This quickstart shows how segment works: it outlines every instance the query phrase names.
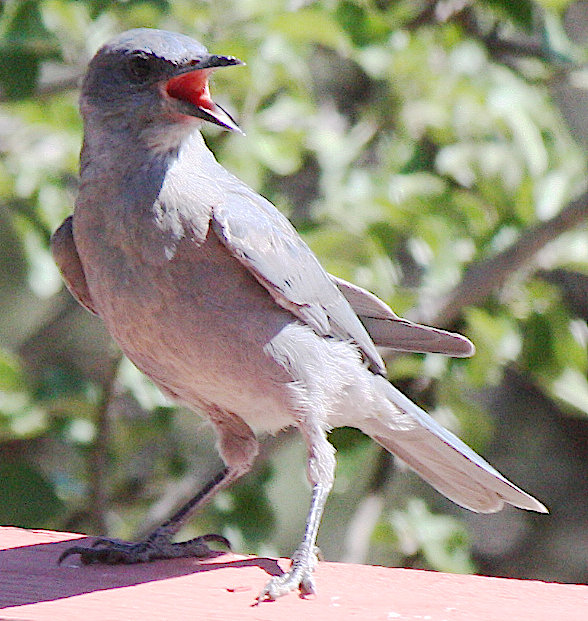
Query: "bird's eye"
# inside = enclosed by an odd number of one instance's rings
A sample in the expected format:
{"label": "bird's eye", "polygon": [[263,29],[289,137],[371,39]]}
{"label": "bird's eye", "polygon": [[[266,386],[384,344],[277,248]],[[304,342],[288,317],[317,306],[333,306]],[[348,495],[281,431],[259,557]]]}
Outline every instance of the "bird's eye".
{"label": "bird's eye", "polygon": [[150,59],[141,54],[135,54],[129,57],[129,68],[132,75],[137,81],[145,81],[149,76],[152,70]]}

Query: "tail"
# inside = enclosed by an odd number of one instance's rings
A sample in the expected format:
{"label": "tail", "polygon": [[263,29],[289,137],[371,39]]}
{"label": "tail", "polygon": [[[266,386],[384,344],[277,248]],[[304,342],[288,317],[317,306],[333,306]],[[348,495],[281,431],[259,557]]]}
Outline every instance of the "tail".
{"label": "tail", "polygon": [[393,422],[387,424],[385,418],[369,419],[361,429],[386,449],[402,460],[438,491],[459,505],[476,512],[491,513],[501,510],[505,502],[514,506],[543,513],[549,512],[544,505],[509,481],[458,438],[438,423],[382,377],[374,377],[379,393],[384,389],[386,398],[402,413],[403,425]]}

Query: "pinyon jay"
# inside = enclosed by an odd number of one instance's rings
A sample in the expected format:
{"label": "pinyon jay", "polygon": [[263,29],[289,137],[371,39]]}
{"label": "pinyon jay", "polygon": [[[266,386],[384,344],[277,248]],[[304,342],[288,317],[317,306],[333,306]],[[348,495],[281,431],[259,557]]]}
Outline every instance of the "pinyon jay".
{"label": "pinyon jay", "polygon": [[258,598],[271,600],[298,588],[303,594],[314,593],[315,542],[323,509],[334,479],[335,453],[325,434],[334,427],[355,426],[399,458],[449,499],[476,512],[497,512],[505,504],[545,513],[545,506],[513,484],[394,387],[385,378],[385,365],[376,347],[464,356],[473,354],[473,346],[465,337],[403,320],[371,293],[327,273],[287,219],[269,202],[220,166],[205,144],[199,130],[204,120],[232,131],[240,131],[233,118],[209,97],[208,78],[215,68],[242,64],[236,57],[211,55],[203,45],[184,35],[152,29],[136,29],[121,34],[102,47],[91,61],[82,87],[81,107],[84,123],[80,189],[74,212],[52,236],[52,251],[68,288],[79,303],[100,317],[127,357],[172,399],[208,417],[217,432],[219,450],[226,467],[185,506],[138,544],[100,538],[94,547],[73,546],[62,555],[79,554],[83,562],[128,563],[193,555],[209,556],[208,541],[227,542],[221,535],[205,535],[187,542],[171,542],[184,521],[211,496],[249,471],[258,452],[257,435],[297,426],[308,449],[307,473],[313,492],[304,535],[287,574],[272,578]]}

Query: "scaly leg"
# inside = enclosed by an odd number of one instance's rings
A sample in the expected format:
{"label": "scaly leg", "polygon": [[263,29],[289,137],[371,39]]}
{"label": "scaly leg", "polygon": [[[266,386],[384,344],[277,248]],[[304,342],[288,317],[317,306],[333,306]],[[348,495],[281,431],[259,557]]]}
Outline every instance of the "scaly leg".
{"label": "scaly leg", "polygon": [[70,555],[79,554],[83,563],[130,564],[155,560],[185,557],[207,558],[215,553],[206,545],[210,542],[220,543],[230,548],[230,544],[226,538],[220,535],[208,534],[183,542],[173,543],[172,538],[193,514],[216,493],[229,485],[249,470],[258,451],[258,444],[252,431],[241,419],[234,415],[216,408],[211,408],[208,413],[219,434],[219,450],[227,466],[189,501],[145,539],[139,542],[128,542],[106,538],[97,538],[92,546],[73,546],[65,550],[59,558],[59,564]]}
{"label": "scaly leg", "polygon": [[311,428],[301,426],[309,451],[308,474],[313,490],[310,508],[307,518],[303,540],[292,557],[292,564],[290,570],[283,575],[272,578],[258,596],[258,602],[266,600],[274,600],[300,587],[301,595],[315,594],[315,586],[312,574],[317,563],[316,548],[316,540],[321,519],[326,501],[333,484],[335,465],[334,448],[327,440],[324,432],[318,424],[313,424]]}

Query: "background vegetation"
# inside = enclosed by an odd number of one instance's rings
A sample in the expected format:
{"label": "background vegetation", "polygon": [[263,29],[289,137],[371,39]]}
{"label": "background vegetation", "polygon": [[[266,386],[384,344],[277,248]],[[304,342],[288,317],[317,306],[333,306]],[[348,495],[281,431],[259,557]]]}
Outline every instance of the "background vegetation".
{"label": "background vegetation", "polygon": [[[337,479],[319,538],[325,558],[585,582],[588,533],[588,384],[587,380],[588,254],[586,165],[588,142],[587,2],[563,0],[272,0],[126,0],[7,0],[0,4],[0,523],[136,537],[152,528],[220,466],[211,431],[199,418],[170,404],[113,346],[100,321],[79,308],[64,289],[48,250],[49,235],[74,206],[81,130],[77,109],[78,81],[96,48],[114,34],[139,25],[190,33],[217,53],[236,54],[248,65],[216,74],[212,95],[238,117],[247,137],[207,129],[205,137],[223,164],[286,211],[329,270],[376,292],[400,314],[463,332],[475,342],[478,353],[469,361],[417,355],[388,357],[390,379],[552,510],[548,517],[508,509],[494,516],[477,516],[453,506],[354,430],[336,430],[330,437],[339,450]],[[288,555],[300,539],[309,499],[301,438],[289,432],[267,440],[254,472],[221,496],[190,525],[188,533],[223,532],[240,552]]]}

